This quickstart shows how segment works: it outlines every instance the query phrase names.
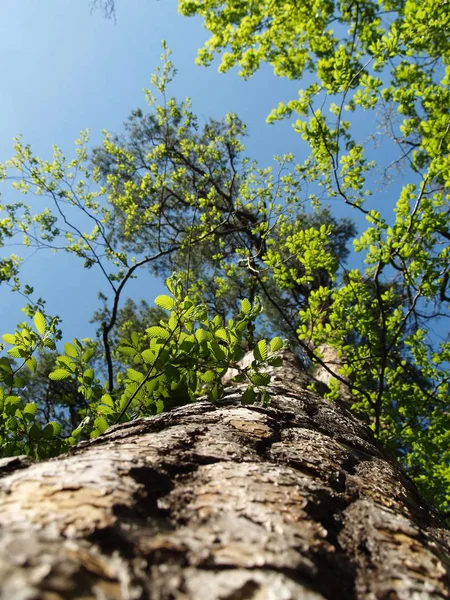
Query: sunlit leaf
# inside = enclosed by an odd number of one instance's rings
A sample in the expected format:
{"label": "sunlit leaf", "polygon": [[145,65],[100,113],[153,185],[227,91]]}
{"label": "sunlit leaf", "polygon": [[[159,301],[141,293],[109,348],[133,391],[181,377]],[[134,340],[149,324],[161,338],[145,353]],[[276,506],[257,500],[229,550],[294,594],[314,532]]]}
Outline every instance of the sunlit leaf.
{"label": "sunlit leaf", "polygon": [[279,337],[274,337],[270,342],[270,348],[271,352],[275,352],[279,350],[283,347],[284,343],[283,340]]}
{"label": "sunlit leaf", "polygon": [[36,329],[39,334],[43,336],[45,334],[47,326],[46,321],[44,316],[41,312],[37,311],[34,316],[33,319],[34,324]]}
{"label": "sunlit leaf", "polygon": [[167,295],[160,295],[156,297],[154,301],[156,305],[168,311],[171,311],[176,305],[176,300],[173,298]]}
{"label": "sunlit leaf", "polygon": [[57,369],[55,370],[48,375],[51,380],[58,381],[65,379],[71,376],[71,372],[67,370],[63,369]]}
{"label": "sunlit leaf", "polygon": [[12,334],[7,333],[2,335],[2,338],[6,343],[11,344],[15,344],[16,342],[16,336]]}
{"label": "sunlit leaf", "polygon": [[248,299],[244,299],[242,300],[241,301],[241,312],[244,314],[248,314],[251,312],[252,306],[249,300]]}
{"label": "sunlit leaf", "polygon": [[135,369],[129,368],[128,367],[127,372],[128,378],[132,381],[139,383],[143,381],[144,377],[144,375],[140,372],[136,371]]}
{"label": "sunlit leaf", "polygon": [[164,340],[168,339],[170,334],[168,330],[162,327],[158,326],[154,326],[149,328],[148,329],[147,327],[146,332],[150,339],[155,338],[159,338]]}
{"label": "sunlit leaf", "polygon": [[268,351],[267,344],[265,340],[259,340],[254,349],[254,356],[257,361],[261,362],[266,360],[268,356]]}
{"label": "sunlit leaf", "polygon": [[69,343],[65,343],[64,346],[64,350],[66,354],[67,355],[73,358],[79,357],[78,356],[78,352],[75,346]]}

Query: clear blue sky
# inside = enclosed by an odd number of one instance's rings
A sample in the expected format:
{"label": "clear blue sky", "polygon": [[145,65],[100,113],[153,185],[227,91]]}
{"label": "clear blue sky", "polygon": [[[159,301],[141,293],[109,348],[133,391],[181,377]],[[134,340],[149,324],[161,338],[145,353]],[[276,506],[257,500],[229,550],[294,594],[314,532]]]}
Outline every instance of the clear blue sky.
{"label": "clear blue sky", "polygon": [[[3,0],[0,6],[0,50],[2,58],[2,76],[0,82],[0,162],[11,156],[14,135],[22,134],[24,142],[31,144],[35,154],[46,158],[50,156],[52,144],[57,144],[69,158],[73,151],[73,143],[80,131],[89,127],[93,144],[100,143],[102,128],[118,134],[131,109],[146,106],[142,89],[150,86],[150,75],[159,63],[161,39],[167,39],[178,73],[171,92],[179,98],[192,97],[194,110],[201,118],[220,117],[227,112],[235,111],[248,126],[247,154],[264,165],[269,164],[273,155],[293,151],[301,154],[300,142],[288,123],[267,126],[265,117],[279,101],[296,97],[299,83],[275,79],[269,67],[263,68],[249,81],[245,82],[234,73],[219,75],[214,67],[207,69],[194,66],[196,50],[208,36],[200,20],[183,18],[177,12],[177,0],[123,0],[117,4],[117,21],[105,20],[100,12],[90,13],[89,0]],[[36,295],[46,298],[48,311],[63,318],[64,338],[83,337],[94,333],[88,321],[97,306],[97,291],[106,289],[98,270],[85,271],[80,261],[63,254],[55,255],[49,252],[40,252],[27,260],[22,269],[22,281],[35,286]],[[10,330],[23,317],[19,310],[23,301],[1,286],[0,333]],[[139,282],[128,289],[128,294],[138,300],[143,297],[150,303],[162,289],[161,284],[142,271]],[[13,196],[5,184],[1,190],[3,202]]]}

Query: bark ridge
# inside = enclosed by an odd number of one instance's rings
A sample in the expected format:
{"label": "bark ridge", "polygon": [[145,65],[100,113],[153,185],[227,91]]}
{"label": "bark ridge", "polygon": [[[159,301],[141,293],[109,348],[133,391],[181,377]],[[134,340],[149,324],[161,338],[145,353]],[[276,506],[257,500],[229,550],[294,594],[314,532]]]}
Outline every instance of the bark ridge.
{"label": "bark ridge", "polygon": [[242,387],[230,386],[225,401],[215,405],[203,401],[168,413],[111,428],[106,434],[75,449],[72,453],[37,465],[18,457],[0,460],[0,600],[138,600],[320,600],[401,600],[442,599],[450,597],[450,538],[448,530],[421,497],[404,472],[377,446],[369,429],[348,411],[305,389],[311,378],[300,370],[293,356],[285,356],[285,365],[276,371],[271,387],[272,402],[269,407],[238,405]]}

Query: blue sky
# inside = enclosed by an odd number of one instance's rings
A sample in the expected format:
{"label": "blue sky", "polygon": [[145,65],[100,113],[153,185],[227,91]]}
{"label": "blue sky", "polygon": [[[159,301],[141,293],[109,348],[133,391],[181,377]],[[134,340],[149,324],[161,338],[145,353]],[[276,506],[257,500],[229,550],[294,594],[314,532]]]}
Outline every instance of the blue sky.
{"label": "blue sky", "polygon": [[[194,63],[197,49],[208,36],[199,19],[185,19],[178,14],[176,0],[128,0],[117,3],[117,21],[104,19],[100,12],[90,13],[88,0],[4,0],[0,6],[0,51],[3,58],[0,85],[0,162],[11,156],[14,135],[22,134],[24,142],[29,143],[36,155],[46,158],[50,156],[52,144],[57,144],[69,158],[73,151],[73,143],[80,131],[89,128],[93,145],[100,142],[102,128],[120,134],[123,122],[133,108],[146,106],[142,88],[150,86],[150,75],[159,63],[161,39],[167,39],[178,74],[170,91],[178,98],[192,97],[194,110],[201,118],[220,117],[227,112],[236,112],[248,127],[247,154],[264,166],[270,164],[272,155],[294,150],[302,160],[300,141],[287,122],[271,126],[265,124],[265,117],[279,101],[296,97],[299,83],[274,78],[269,67],[262,68],[250,81],[243,81],[234,73],[219,75],[216,68],[199,68]],[[98,306],[97,291],[106,289],[97,270],[85,271],[80,261],[63,254],[40,252],[27,259],[22,269],[22,281],[34,286],[36,295],[46,298],[49,313],[63,317],[64,338],[83,337],[94,332],[88,321]],[[3,286],[1,290],[0,332],[10,331],[21,318],[22,300]],[[128,288],[128,294],[138,300],[143,297],[150,303],[162,290],[161,284],[142,271],[139,281]],[[14,196],[5,184],[1,190],[3,202]]]}

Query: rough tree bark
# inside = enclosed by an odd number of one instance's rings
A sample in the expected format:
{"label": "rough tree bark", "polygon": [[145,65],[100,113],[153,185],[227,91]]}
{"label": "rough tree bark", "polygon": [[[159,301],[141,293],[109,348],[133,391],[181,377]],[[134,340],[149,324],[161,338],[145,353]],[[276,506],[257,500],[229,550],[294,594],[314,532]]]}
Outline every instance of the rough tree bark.
{"label": "rough tree bark", "polygon": [[2,459],[0,467],[0,596],[1,600],[116,599],[270,600],[433,599],[450,597],[450,535],[401,469],[379,449],[369,430],[345,409],[305,389],[310,378],[300,371],[293,357],[288,356],[271,385],[272,402],[269,407],[239,405],[240,386],[229,387],[225,401],[218,405],[203,402],[113,428],[100,438],[76,448],[71,454],[36,465],[20,458]]}

